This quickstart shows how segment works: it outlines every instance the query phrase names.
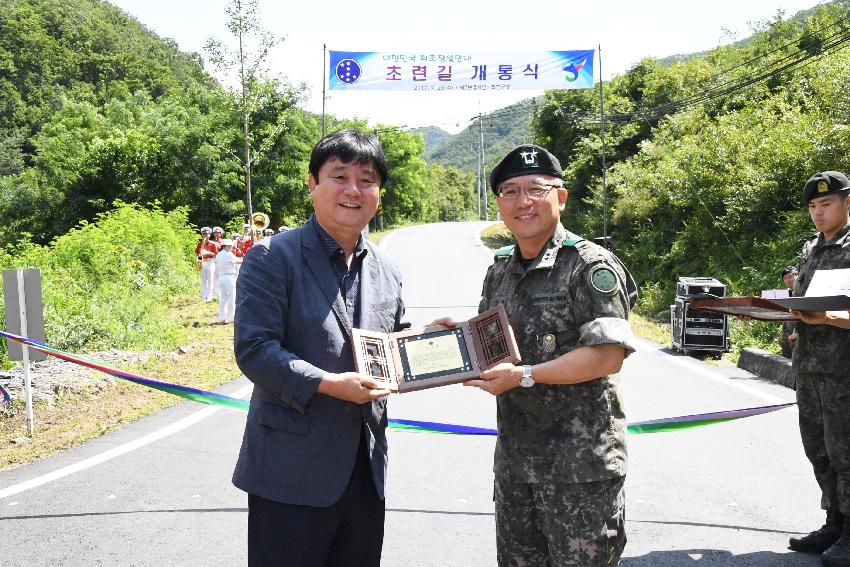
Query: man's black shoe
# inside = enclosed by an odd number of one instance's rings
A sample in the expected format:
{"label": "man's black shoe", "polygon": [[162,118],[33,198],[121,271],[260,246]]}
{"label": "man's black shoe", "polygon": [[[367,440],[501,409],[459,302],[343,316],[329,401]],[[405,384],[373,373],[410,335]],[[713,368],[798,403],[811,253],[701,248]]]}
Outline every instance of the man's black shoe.
{"label": "man's black shoe", "polygon": [[826,523],[820,528],[800,538],[792,537],[789,541],[789,548],[795,551],[807,553],[822,553],[828,549],[839,540],[842,535],[842,530],[845,524],[843,515],[839,512],[831,511],[827,511],[827,516]]}

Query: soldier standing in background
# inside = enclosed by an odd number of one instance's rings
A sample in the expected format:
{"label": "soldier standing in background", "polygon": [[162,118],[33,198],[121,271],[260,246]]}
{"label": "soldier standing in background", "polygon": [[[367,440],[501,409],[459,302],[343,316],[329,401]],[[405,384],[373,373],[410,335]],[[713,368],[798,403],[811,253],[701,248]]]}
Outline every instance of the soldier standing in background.
{"label": "soldier standing in background", "polygon": [[[793,350],[797,337],[795,330],[796,321],[786,321],[783,325],[779,341],[782,356],[789,359],[792,357]],[[793,295],[793,289],[797,274],[797,268],[793,266],[786,266],[781,273],[783,281],[789,291],[789,295]]]}
{"label": "soldier standing in background", "polygon": [[603,248],[568,232],[559,221],[569,193],[563,186],[563,172],[557,159],[541,146],[522,145],[509,152],[493,170],[490,179],[504,223],[517,239],[517,246],[500,249],[484,280],[479,312],[503,304],[517,339],[523,365],[500,364],[468,383],[497,396],[498,435],[494,461],[498,565],[505,566],[578,565],[588,567],[617,565],[626,543],[625,526],[626,423],[617,375],[626,356],[635,350],[627,316],[637,296],[634,280],[615,256]]}
{"label": "soldier standing in background", "polygon": [[[822,553],[821,563],[828,567],[850,567],[850,433],[850,320],[846,311],[813,313],[793,312],[801,319],[796,326],[798,337],[792,360],[792,370],[795,377],[802,443],[822,492],[821,505],[827,516],[824,526],[801,538],[791,538],[788,545],[792,550],[809,553]],[[813,175],[803,187],[803,201],[807,204],[810,216],[819,232],[803,245],[794,290],[794,296],[804,296],[816,270],[850,268],[850,180],[841,172],[827,171]]]}

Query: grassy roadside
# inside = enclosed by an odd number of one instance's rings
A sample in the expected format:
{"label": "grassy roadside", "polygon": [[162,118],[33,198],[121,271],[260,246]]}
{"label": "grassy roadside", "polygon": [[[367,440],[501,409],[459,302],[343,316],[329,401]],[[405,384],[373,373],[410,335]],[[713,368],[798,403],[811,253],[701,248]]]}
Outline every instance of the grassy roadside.
{"label": "grassy roadside", "polygon": [[[32,461],[99,436],[117,427],[182,401],[181,398],[114,378],[113,384],[96,392],[64,393],[52,404],[39,404],[34,409],[35,433],[32,438],[27,438],[26,413],[22,408],[12,416],[0,416],[0,470],[12,468]],[[180,323],[181,339],[172,351],[144,358],[141,362],[120,368],[144,376],[203,389],[213,389],[239,376],[232,349],[233,325],[217,325],[217,302],[203,303],[193,296],[179,298],[171,305],[170,316]]]}

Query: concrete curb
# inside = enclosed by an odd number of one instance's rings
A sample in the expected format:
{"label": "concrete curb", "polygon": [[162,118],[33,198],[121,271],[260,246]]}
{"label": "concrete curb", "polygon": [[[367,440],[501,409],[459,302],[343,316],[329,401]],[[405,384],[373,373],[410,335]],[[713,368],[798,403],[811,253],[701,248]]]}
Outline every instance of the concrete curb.
{"label": "concrete curb", "polygon": [[791,371],[791,360],[771,353],[764,350],[753,348],[744,348],[741,352],[737,365],[738,367],[762,378],[769,380],[795,390],[794,380]]}

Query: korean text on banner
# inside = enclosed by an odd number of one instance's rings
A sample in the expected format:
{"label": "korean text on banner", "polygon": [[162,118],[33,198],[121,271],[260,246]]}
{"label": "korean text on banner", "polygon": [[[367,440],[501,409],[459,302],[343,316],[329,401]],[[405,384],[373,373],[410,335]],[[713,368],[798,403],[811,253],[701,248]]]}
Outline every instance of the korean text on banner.
{"label": "korean text on banner", "polygon": [[329,88],[333,90],[446,91],[475,91],[578,89],[593,88],[594,50],[550,51],[515,53],[429,52],[412,50],[404,52],[366,52],[330,51]]}

